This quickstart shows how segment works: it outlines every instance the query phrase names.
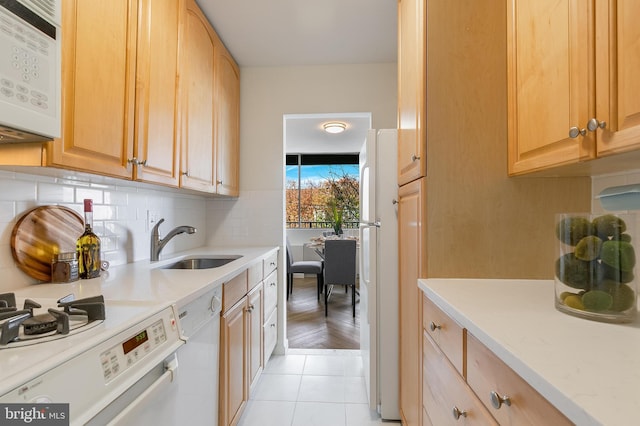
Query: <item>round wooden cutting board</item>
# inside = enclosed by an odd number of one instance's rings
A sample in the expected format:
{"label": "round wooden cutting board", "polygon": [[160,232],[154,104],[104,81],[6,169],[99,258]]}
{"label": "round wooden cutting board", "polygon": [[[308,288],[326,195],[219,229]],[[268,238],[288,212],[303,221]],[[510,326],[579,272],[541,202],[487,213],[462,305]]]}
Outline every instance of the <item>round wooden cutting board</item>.
{"label": "round wooden cutting board", "polygon": [[11,246],[12,254],[19,268],[31,277],[47,282],[51,281],[51,262],[55,253],[76,251],[76,240],[84,231],[84,222],[82,217],[75,211],[63,206],[40,206],[29,211],[19,219],[13,229],[11,237]]}

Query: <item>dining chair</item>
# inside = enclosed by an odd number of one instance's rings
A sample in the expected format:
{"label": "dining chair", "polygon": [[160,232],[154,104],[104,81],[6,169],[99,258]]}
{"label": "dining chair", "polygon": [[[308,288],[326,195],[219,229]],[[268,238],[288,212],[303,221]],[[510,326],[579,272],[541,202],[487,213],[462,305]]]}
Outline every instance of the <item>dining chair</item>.
{"label": "dining chair", "polygon": [[319,301],[321,291],[323,287],[323,261],[294,261],[292,255],[289,239],[286,239],[287,269],[287,301],[293,290],[293,273],[303,273],[316,274],[317,278],[317,296]]}
{"label": "dining chair", "polygon": [[334,240],[326,240],[324,252],[324,288],[325,310],[325,316],[328,316],[328,301],[334,285],[344,285],[347,292],[350,286],[352,290],[352,303],[353,317],[355,317],[356,289],[356,241],[349,239],[344,240],[340,239]]}

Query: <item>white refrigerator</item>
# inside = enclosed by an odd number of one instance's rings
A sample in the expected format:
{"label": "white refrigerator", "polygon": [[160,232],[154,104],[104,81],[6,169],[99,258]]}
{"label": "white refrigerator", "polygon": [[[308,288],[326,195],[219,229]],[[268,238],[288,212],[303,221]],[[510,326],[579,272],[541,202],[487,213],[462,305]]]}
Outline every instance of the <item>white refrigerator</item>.
{"label": "white refrigerator", "polygon": [[378,411],[383,419],[399,421],[398,344],[398,244],[397,203],[397,132],[394,128],[383,130],[370,130],[360,153],[360,257],[359,261],[360,309],[360,343],[365,378],[370,408]]}

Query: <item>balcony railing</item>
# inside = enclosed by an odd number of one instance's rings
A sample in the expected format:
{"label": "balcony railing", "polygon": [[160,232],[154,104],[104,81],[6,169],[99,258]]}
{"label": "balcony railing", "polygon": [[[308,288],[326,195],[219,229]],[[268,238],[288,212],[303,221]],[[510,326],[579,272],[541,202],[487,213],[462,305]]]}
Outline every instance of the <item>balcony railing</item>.
{"label": "balcony railing", "polygon": [[[332,222],[312,221],[305,221],[299,222],[287,222],[286,225],[288,229],[332,229],[333,227]],[[356,229],[360,226],[358,221],[350,221],[348,222],[343,222],[343,229]]]}

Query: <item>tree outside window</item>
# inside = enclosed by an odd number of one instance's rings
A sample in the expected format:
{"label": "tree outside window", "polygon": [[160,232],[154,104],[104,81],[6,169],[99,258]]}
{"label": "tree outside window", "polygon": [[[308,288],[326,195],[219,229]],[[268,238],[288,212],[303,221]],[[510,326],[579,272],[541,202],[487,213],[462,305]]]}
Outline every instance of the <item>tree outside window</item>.
{"label": "tree outside window", "polygon": [[340,216],[342,220],[342,229],[349,228],[357,228],[359,223],[359,180],[358,155],[287,155],[286,212],[287,228],[328,229],[338,228],[337,220]]}

